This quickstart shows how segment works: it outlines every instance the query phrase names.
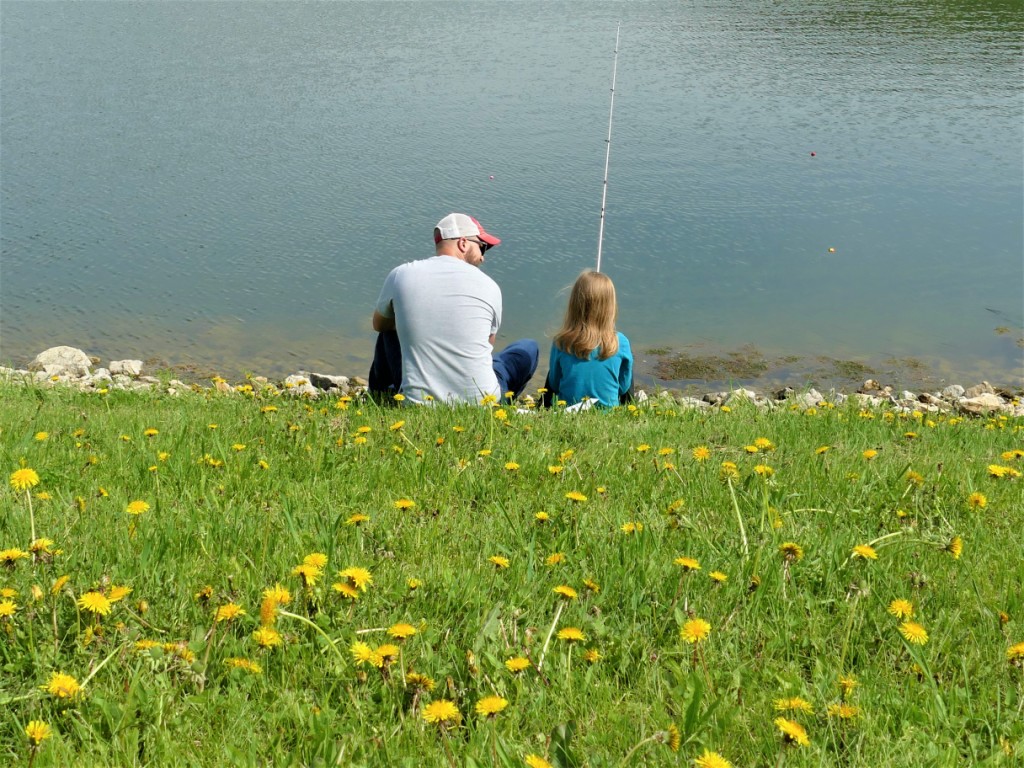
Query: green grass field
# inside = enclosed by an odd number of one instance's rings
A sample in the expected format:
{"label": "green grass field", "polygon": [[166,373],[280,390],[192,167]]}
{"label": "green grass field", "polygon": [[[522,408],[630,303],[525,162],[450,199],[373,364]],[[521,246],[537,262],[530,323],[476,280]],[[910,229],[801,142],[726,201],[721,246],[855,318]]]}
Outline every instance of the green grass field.
{"label": "green grass field", "polygon": [[834,407],[685,411],[670,403],[575,414],[495,408],[401,408],[337,398],[305,401],[248,390],[232,394],[91,394],[0,384],[0,664],[0,762],[30,765],[701,766],[921,766],[1018,765],[1024,749],[1024,421]]}

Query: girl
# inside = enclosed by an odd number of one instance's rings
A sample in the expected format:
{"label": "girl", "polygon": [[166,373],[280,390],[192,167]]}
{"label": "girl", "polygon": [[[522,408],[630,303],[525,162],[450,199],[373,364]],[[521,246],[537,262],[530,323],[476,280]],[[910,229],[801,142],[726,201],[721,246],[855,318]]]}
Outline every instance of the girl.
{"label": "girl", "polygon": [[562,328],[554,335],[546,384],[548,396],[572,406],[586,398],[598,401],[602,405],[610,407],[632,400],[633,360],[628,339],[615,330],[617,307],[614,285],[605,274],[593,271],[584,271],[573,286]]}

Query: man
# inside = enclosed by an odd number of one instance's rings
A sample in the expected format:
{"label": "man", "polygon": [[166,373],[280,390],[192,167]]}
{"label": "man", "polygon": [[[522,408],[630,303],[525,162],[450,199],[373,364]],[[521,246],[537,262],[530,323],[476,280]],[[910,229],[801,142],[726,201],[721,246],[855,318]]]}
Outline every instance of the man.
{"label": "man", "polygon": [[537,342],[527,339],[517,341],[492,358],[493,346],[502,318],[502,298],[499,286],[479,269],[486,251],[500,244],[500,239],[486,232],[475,218],[458,212],[444,217],[434,229],[435,257],[399,265],[387,276],[373,313],[373,329],[379,332],[369,378],[371,392],[395,394],[400,391],[412,402],[478,403],[489,396],[499,399],[508,391],[518,397],[536,370],[539,354]]}

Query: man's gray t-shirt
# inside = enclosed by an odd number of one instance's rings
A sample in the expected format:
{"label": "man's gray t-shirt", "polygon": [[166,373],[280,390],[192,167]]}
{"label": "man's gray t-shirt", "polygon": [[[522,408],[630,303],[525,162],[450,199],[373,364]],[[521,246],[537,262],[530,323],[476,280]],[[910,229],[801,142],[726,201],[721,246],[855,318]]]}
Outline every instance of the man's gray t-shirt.
{"label": "man's gray t-shirt", "polygon": [[478,268],[451,256],[437,256],[400,265],[391,271],[385,281],[375,308],[382,317],[395,319],[402,352],[402,392],[413,402],[424,402],[427,395],[440,402],[462,401],[475,403],[488,394],[500,397],[499,385],[493,369],[492,348],[488,338],[497,332],[501,322],[502,298],[499,286]]}

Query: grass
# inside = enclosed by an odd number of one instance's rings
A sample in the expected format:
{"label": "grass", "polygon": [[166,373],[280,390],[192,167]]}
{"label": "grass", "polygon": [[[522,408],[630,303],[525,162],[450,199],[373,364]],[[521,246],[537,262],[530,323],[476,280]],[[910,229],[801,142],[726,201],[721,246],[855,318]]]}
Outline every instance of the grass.
{"label": "grass", "polygon": [[[1024,421],[836,408],[684,411],[669,403],[588,413],[519,413],[509,408],[395,408],[344,399],[304,401],[244,388],[234,394],[90,394],[0,384],[0,465],[7,473],[0,504],[0,702],[0,760],[36,765],[524,765],[527,754],[559,766],[690,765],[709,751],[737,765],[1012,765],[1024,748],[1023,595]],[[786,744],[778,717],[806,728],[809,745]],[[66,699],[54,695],[53,673],[69,674],[82,690]],[[493,715],[477,714],[477,703],[495,695],[509,704]],[[51,729],[38,745],[25,735],[31,720]],[[913,616],[896,618],[889,607],[897,599],[911,603]],[[518,674],[505,665],[514,656],[530,660]]]}

